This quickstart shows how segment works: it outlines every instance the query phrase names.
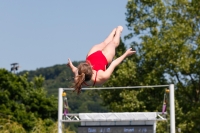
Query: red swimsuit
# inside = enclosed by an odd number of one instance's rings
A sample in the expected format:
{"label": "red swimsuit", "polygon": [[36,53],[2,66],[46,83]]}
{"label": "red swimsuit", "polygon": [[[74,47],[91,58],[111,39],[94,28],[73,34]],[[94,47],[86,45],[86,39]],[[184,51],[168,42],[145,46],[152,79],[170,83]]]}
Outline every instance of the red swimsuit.
{"label": "red swimsuit", "polygon": [[96,81],[97,73],[99,70],[103,70],[104,72],[106,69],[107,64],[108,66],[108,62],[106,58],[103,54],[102,51],[98,50],[100,51],[97,51],[93,53],[86,58],[86,61],[90,63],[92,67],[93,70],[96,70],[96,74],[95,79],[93,86],[95,85]]}

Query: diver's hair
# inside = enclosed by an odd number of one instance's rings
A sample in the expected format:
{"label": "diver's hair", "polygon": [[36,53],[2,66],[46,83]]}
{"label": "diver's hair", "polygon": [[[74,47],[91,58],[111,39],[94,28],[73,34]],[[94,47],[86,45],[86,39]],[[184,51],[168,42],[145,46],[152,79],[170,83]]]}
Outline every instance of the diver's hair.
{"label": "diver's hair", "polygon": [[75,77],[75,81],[74,88],[78,95],[81,91],[81,86],[84,81],[89,81],[91,79],[93,72],[91,67],[89,63],[87,62],[82,62],[84,63],[80,63],[77,68],[78,68],[78,76]]}

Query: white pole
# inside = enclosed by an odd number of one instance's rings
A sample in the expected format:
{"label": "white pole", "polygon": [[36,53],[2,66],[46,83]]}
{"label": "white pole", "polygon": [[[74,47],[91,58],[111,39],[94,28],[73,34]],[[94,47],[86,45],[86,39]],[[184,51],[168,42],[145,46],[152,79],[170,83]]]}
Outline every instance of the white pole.
{"label": "white pole", "polygon": [[174,84],[170,84],[169,86],[170,92],[169,91],[170,95],[170,133],[175,133],[175,109],[174,94]]}
{"label": "white pole", "polygon": [[59,88],[58,99],[58,133],[62,133],[62,117],[63,113],[62,115],[63,107],[62,98],[63,88]]}

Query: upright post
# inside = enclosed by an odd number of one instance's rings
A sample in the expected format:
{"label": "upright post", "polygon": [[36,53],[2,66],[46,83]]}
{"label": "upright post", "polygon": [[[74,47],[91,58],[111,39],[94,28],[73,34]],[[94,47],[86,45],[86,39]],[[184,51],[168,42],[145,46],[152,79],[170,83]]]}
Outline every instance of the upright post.
{"label": "upright post", "polygon": [[169,86],[170,92],[170,133],[175,133],[175,107],[174,104],[175,106],[174,97],[174,84],[170,84]]}
{"label": "upright post", "polygon": [[59,88],[58,99],[58,133],[62,133],[62,114],[63,116],[62,112],[63,106],[62,102],[62,98],[63,88]]}

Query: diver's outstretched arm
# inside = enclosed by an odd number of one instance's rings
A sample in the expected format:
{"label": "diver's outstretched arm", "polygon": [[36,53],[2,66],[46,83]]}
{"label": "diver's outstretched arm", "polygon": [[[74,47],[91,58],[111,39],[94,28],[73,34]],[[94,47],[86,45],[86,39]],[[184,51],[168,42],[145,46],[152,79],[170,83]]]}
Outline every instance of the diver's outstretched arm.
{"label": "diver's outstretched arm", "polygon": [[77,67],[75,67],[72,63],[70,59],[68,59],[67,67],[68,66],[69,66],[74,74],[74,78],[75,77],[78,75],[78,71]]}

